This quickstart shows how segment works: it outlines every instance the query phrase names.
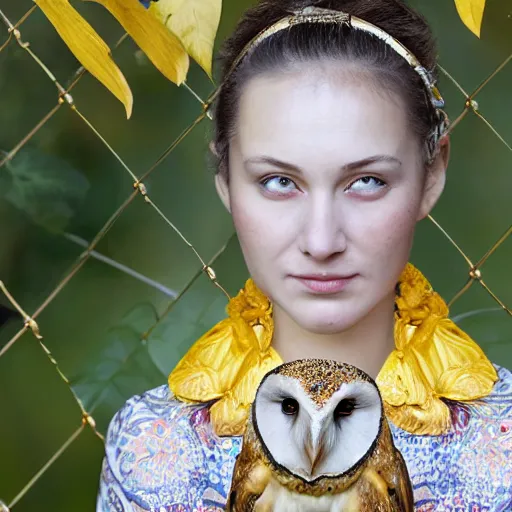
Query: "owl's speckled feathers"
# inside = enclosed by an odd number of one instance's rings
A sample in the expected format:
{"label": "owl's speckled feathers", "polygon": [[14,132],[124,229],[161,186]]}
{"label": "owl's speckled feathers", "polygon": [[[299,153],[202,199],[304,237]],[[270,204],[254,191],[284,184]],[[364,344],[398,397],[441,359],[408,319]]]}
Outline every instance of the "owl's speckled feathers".
{"label": "owl's speckled feathers", "polygon": [[389,427],[383,413],[382,403],[375,382],[362,371],[350,365],[326,360],[299,360],[279,366],[267,374],[259,386],[248,423],[241,452],[236,461],[227,507],[227,512],[339,512],[343,511],[366,512],[413,512],[413,498],[409,477],[403,458],[394,446]]}

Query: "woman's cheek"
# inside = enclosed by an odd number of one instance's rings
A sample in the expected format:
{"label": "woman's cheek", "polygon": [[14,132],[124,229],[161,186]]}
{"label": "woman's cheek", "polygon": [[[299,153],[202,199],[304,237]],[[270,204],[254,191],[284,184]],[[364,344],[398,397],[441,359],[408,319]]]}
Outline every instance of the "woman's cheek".
{"label": "woman's cheek", "polygon": [[232,203],[232,216],[239,239],[249,246],[255,247],[255,250],[261,250],[271,252],[286,244],[286,240],[290,238],[296,230],[297,224],[296,209],[287,201],[270,201],[258,195],[244,193],[243,200],[237,200]]}
{"label": "woman's cheek", "polygon": [[251,241],[255,241],[261,234],[263,230],[263,224],[262,219],[253,215],[245,208],[241,208],[234,204],[232,211],[233,220],[238,237],[242,244],[251,244]]}
{"label": "woman's cheek", "polygon": [[272,221],[271,217],[264,209],[252,207],[250,204],[232,204],[232,214],[236,232],[245,257],[249,266],[252,260],[259,259],[259,253],[262,252],[263,246],[268,246],[271,242],[273,238],[273,232],[276,223]]}
{"label": "woman's cheek", "polygon": [[368,248],[371,252],[381,256],[397,251],[401,246],[408,250],[412,243],[416,221],[414,216],[415,210],[413,204],[402,202],[401,204],[395,205],[387,205],[389,208],[381,209],[376,209],[372,212],[367,211],[365,216],[359,212],[358,218],[348,219],[347,225],[351,232],[349,238],[359,245],[363,245]]}

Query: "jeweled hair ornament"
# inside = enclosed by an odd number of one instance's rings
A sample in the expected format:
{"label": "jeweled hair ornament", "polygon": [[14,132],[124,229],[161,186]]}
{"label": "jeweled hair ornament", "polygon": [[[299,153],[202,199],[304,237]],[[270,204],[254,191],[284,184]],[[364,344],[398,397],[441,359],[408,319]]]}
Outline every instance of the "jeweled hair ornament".
{"label": "jeweled hair ornament", "polygon": [[310,6],[291,13],[265,29],[249,41],[234,61],[225,78],[225,82],[248,55],[265,40],[276,33],[296,25],[310,23],[333,24],[345,25],[355,30],[359,30],[373,35],[382,41],[408,62],[423,82],[428,99],[434,110],[436,125],[426,142],[427,162],[432,162],[437,154],[440,139],[448,127],[448,119],[446,113],[442,110],[445,104],[441,95],[431,74],[405,46],[385,31],[369,22],[341,11]]}

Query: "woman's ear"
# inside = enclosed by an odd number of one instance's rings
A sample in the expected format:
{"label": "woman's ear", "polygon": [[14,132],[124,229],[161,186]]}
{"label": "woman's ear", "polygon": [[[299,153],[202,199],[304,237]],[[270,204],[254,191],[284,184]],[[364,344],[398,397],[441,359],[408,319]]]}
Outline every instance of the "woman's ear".
{"label": "woman's ear", "polygon": [[229,186],[227,178],[227,171],[219,171],[215,176],[215,184],[217,192],[222,202],[228,211],[231,213]]}
{"label": "woman's ear", "polygon": [[418,216],[418,221],[428,216],[436,204],[444,189],[446,178],[446,172],[448,164],[450,152],[450,141],[447,134],[439,140],[440,149],[434,161],[426,171],[427,173],[423,192],[423,196]]}

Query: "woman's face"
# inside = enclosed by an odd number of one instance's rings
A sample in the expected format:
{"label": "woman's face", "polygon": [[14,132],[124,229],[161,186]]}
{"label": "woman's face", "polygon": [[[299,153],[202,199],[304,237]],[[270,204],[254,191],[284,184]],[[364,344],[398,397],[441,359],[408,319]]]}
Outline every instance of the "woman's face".
{"label": "woman's face", "polygon": [[229,185],[221,175],[216,178],[219,192],[231,213],[248,268],[256,283],[280,310],[309,332],[326,333],[341,332],[356,324],[379,305],[392,303],[396,282],[408,259],[416,222],[428,213],[442,189],[444,172],[433,173],[434,186],[426,179],[418,141],[410,128],[402,100],[385,92],[361,72],[328,72],[325,68],[309,66],[301,71],[256,77],[246,85],[240,100],[237,132],[229,148],[230,176]]}

